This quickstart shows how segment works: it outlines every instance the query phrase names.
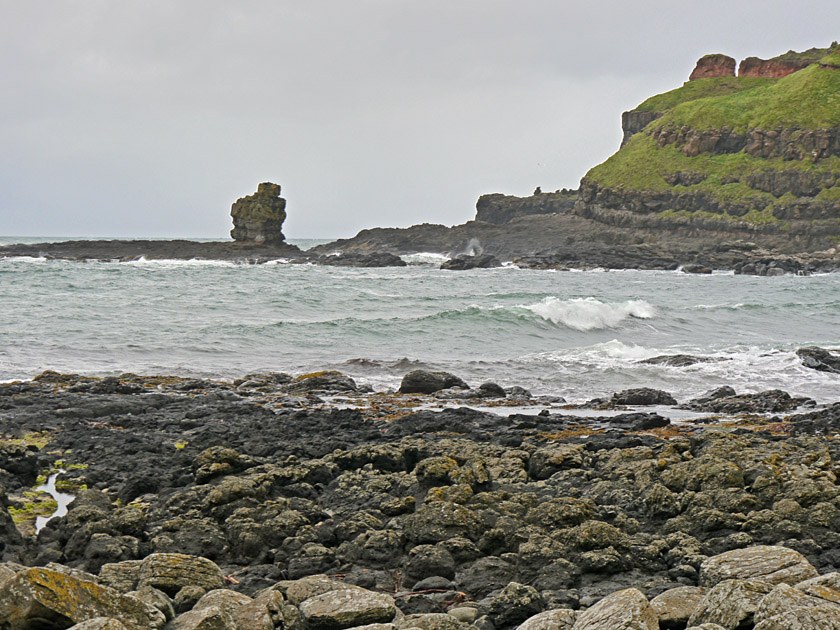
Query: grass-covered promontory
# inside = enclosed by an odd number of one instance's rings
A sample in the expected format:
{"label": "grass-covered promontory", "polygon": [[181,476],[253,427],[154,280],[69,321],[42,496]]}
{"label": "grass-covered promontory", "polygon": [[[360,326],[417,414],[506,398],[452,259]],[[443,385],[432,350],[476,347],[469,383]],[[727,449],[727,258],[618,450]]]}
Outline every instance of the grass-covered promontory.
{"label": "grass-covered promontory", "polygon": [[733,94],[775,82],[778,79],[751,77],[716,77],[712,78],[704,78],[688,81],[678,88],[649,98],[639,105],[634,111],[666,112],[683,103],[703,98]]}
{"label": "grass-covered promontory", "polygon": [[687,126],[697,130],[728,127],[737,132],[745,132],[750,129],[773,129],[777,127],[808,129],[820,129],[840,127],[840,72],[814,64],[806,68],[780,79],[734,93],[695,99],[677,105],[654,123],[657,127],[666,125]]}
{"label": "grass-covered promontory", "polygon": [[[817,137],[832,143],[840,126],[840,71],[819,62],[779,79],[722,77],[694,80],[677,89],[647,99],[635,110],[664,112],[605,162],[591,169],[582,184],[623,193],[613,199],[617,209],[624,207],[627,194],[671,192],[680,196],[679,212],[658,205],[661,217],[677,219],[694,207],[701,213],[709,208],[700,198],[716,201],[718,217],[737,221],[755,225],[778,222],[777,216],[792,216],[776,209],[799,202],[820,202],[822,218],[840,217],[840,159],[833,149],[820,156],[810,150],[784,151],[786,144]],[[771,152],[763,149],[764,133],[783,138]],[[681,193],[699,193],[696,204]],[[716,138],[723,138],[728,145],[716,145]],[[801,182],[818,182],[809,187]],[[840,52],[824,58],[840,57]],[[836,214],[830,204],[838,205]]]}

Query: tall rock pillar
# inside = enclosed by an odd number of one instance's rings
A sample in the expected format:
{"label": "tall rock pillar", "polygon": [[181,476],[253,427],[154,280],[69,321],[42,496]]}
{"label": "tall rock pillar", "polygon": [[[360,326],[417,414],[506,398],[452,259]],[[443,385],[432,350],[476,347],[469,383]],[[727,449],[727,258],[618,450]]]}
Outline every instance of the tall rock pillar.
{"label": "tall rock pillar", "polygon": [[231,213],[233,220],[234,227],[230,234],[233,239],[237,241],[264,243],[273,243],[285,241],[285,237],[282,232],[282,225],[286,217],[285,208],[286,200],[280,196],[281,186],[270,182],[266,182],[259,185],[256,193],[241,198],[232,204]]}

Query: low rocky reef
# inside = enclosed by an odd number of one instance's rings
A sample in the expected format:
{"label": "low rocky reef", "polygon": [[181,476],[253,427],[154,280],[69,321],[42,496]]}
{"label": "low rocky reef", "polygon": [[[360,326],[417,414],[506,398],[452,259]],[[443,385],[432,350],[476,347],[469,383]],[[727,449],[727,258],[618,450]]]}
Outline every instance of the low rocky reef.
{"label": "low rocky reef", "polygon": [[[414,370],[406,374],[398,391],[376,391],[335,370],[299,375],[257,372],[231,382],[131,374],[102,378],[46,372],[30,381],[0,384],[0,560],[0,628],[128,627],[342,629],[375,623],[378,630],[407,628],[501,630],[512,628],[674,628],[713,623],[725,628],[806,628],[836,614],[840,549],[840,403],[821,406],[777,390],[745,395],[724,386],[694,400],[678,401],[666,392],[639,387],[586,403],[587,414],[557,398],[535,396],[521,387],[473,384],[446,372]],[[32,528],[35,485],[60,468],[65,491],[76,495],[66,515],[49,520],[36,534]],[[805,367],[832,373],[840,370],[840,357],[824,348],[803,348],[798,352]],[[647,361],[677,367],[708,359],[675,354]],[[691,422],[670,420],[677,406],[697,413]]]}

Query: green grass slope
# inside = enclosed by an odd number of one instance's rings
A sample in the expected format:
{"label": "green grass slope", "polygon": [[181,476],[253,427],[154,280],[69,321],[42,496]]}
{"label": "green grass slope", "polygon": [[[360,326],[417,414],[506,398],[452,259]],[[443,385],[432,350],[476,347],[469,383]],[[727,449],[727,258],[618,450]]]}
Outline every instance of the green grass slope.
{"label": "green grass slope", "polygon": [[792,128],[821,129],[840,126],[840,72],[814,64],[802,70],[770,83],[735,93],[696,99],[677,105],[654,123],[657,126],[671,125],[678,126],[686,125],[697,130],[727,126],[737,132],[744,132],[751,128],[772,129],[779,126]]}
{"label": "green grass slope", "polygon": [[[778,222],[773,213],[775,208],[799,201],[790,191],[779,197],[747,185],[750,174],[770,171],[787,172],[795,171],[805,175],[840,174],[840,157],[834,156],[816,161],[758,157],[742,151],[735,153],[701,153],[691,158],[681,151],[681,147],[671,144],[660,147],[648,132],[665,126],[698,130],[729,128],[738,134],[753,129],[771,130],[780,127],[804,130],[840,128],[840,71],[813,65],[780,79],[703,79],[687,83],[680,88],[648,99],[638,108],[667,112],[644,131],[633,136],[625,146],[603,163],[591,169],[581,184],[627,193],[644,192],[700,193],[726,206],[736,204],[753,208],[746,216],[742,210],[729,217],[727,212],[717,218],[737,220],[755,225]],[[812,200],[837,204],[840,199],[840,178],[827,177],[828,182],[836,180],[838,184],[824,188]],[[673,186],[674,174],[690,173],[695,184]],[[666,209],[661,216],[678,218],[674,212]]]}
{"label": "green grass slope", "polygon": [[773,83],[778,79],[750,77],[717,77],[715,78],[705,78],[688,81],[682,86],[673,90],[652,97],[646,100],[632,111],[644,111],[665,112],[683,103],[703,98],[728,95]]}

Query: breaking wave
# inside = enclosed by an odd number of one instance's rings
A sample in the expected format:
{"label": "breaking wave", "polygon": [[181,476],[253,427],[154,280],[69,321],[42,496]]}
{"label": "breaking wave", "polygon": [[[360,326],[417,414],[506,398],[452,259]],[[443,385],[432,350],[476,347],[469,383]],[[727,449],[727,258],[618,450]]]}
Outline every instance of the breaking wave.
{"label": "breaking wave", "polygon": [[617,327],[628,318],[649,319],[656,316],[656,310],[654,306],[644,300],[635,300],[617,303],[605,303],[593,298],[575,298],[564,300],[553,296],[544,298],[541,302],[524,307],[548,321],[580,331],[585,331]]}

